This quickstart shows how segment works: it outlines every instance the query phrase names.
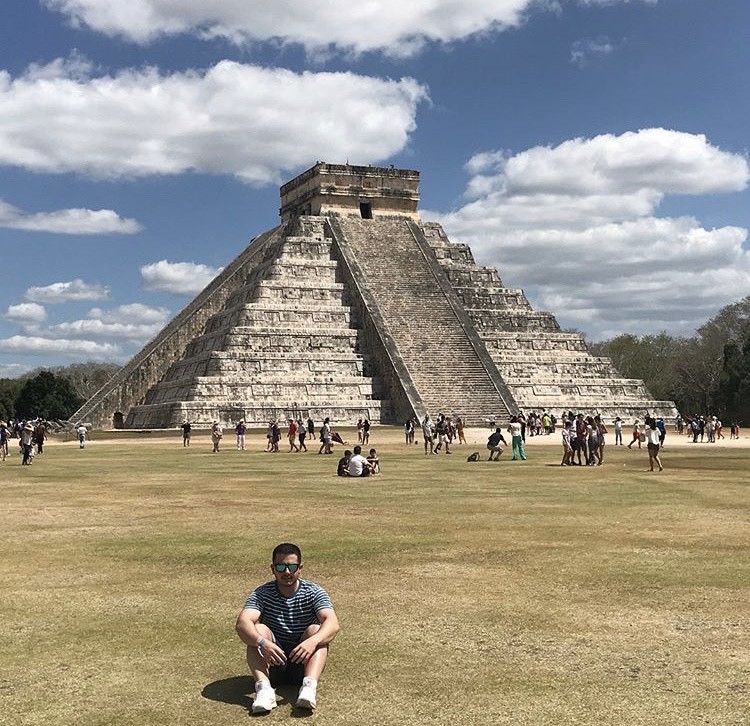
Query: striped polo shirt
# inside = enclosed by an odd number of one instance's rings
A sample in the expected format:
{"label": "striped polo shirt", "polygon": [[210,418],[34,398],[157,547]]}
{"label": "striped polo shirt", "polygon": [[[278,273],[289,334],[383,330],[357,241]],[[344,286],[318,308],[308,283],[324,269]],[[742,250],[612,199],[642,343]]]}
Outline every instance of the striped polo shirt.
{"label": "striped polo shirt", "polygon": [[290,597],[285,597],[279,590],[275,581],[268,582],[252,591],[245,602],[244,608],[258,610],[261,614],[259,622],[266,625],[273,633],[279,645],[285,650],[290,650],[299,643],[306,628],[313,623],[318,623],[317,613],[324,608],[333,609],[332,601],[324,589],[315,583],[300,578],[297,591]]}

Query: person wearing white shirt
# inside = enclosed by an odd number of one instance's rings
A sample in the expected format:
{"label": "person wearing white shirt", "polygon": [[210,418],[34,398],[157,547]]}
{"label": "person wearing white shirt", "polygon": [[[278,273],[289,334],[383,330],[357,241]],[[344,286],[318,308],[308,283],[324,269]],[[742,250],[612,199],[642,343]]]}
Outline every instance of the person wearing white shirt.
{"label": "person wearing white shirt", "polygon": [[354,452],[349,461],[349,475],[352,477],[364,477],[369,476],[372,472],[372,466],[361,453],[361,446],[358,445],[354,447]]}

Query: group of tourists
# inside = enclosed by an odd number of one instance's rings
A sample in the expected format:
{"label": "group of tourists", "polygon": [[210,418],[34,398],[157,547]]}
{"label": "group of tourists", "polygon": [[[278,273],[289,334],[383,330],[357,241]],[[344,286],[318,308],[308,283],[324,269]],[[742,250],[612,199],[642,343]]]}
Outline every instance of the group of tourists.
{"label": "group of tourists", "polygon": [[[466,444],[463,419],[459,416],[449,417],[439,412],[433,421],[429,414],[425,415],[420,425],[422,430],[425,455],[435,455],[444,450],[446,454],[451,454],[450,446],[456,439],[459,444]],[[411,418],[406,421],[404,427],[407,444],[416,443],[415,438],[416,419]]]}
{"label": "group of tourists", "polygon": [[[686,420],[680,415],[676,418],[675,425],[675,429],[678,434],[685,434],[692,439],[692,443],[713,443],[726,438],[723,433],[723,425],[721,420],[715,415],[705,415],[695,414]],[[730,440],[734,440],[739,439],[740,431],[740,425],[736,420],[730,423]]]}
{"label": "group of tourists", "polygon": [[4,462],[11,454],[10,443],[11,439],[17,439],[19,451],[23,465],[31,465],[35,456],[44,454],[44,444],[48,437],[48,422],[42,418],[37,419],[0,421],[0,461]]}
{"label": "group of tourists", "polygon": [[365,477],[381,473],[380,460],[376,448],[370,448],[367,458],[362,453],[362,448],[359,444],[353,447],[353,451],[345,450],[343,457],[339,460],[337,468],[337,475],[344,477]]}

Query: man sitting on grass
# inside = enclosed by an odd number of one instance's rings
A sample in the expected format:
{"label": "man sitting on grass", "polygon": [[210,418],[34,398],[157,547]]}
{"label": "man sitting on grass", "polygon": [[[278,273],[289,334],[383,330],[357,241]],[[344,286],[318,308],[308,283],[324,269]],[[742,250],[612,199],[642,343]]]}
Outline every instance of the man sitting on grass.
{"label": "man sitting on grass", "polygon": [[271,569],[275,579],[262,585],[250,593],[236,623],[236,630],[240,638],[247,646],[247,661],[255,681],[255,699],[251,708],[254,714],[268,713],[277,706],[274,686],[282,684],[301,685],[295,707],[308,710],[315,710],[317,685],[326,663],[329,645],[340,630],[330,597],[322,587],[310,581],[300,579],[302,556],[299,547],[290,543],[281,543],[273,550]]}
{"label": "man sitting on grass", "polygon": [[360,445],[354,447],[354,452],[349,461],[349,475],[352,477],[363,477],[370,476],[373,472],[373,467],[361,453],[362,449]]}
{"label": "man sitting on grass", "polygon": [[338,476],[346,477],[350,476],[348,467],[352,453],[350,450],[345,450],[344,455],[338,462],[337,471]]}

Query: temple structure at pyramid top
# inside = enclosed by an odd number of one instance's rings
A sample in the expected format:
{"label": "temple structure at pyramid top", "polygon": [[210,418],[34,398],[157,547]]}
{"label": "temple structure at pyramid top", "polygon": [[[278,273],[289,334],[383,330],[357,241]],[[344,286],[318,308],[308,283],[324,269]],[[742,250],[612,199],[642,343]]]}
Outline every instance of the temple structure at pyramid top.
{"label": "temple structure at pyramid top", "polygon": [[300,216],[336,214],[343,215],[354,215],[366,219],[387,215],[399,215],[418,219],[419,185],[419,172],[414,170],[330,164],[320,162],[281,187],[281,219],[283,223]]}
{"label": "temple structure at pyramid top", "polygon": [[238,422],[263,426],[275,419],[328,417],[342,425],[364,417],[384,423],[402,423],[406,418],[441,412],[478,424],[491,419],[502,421],[518,410],[559,413],[565,410],[600,413],[605,418],[642,416],[646,410],[665,417],[677,414],[671,401],[653,401],[641,380],[622,378],[608,359],[592,356],[580,334],[561,330],[552,313],[533,311],[522,290],[505,287],[495,268],[477,266],[467,245],[450,242],[440,225],[419,219],[419,172],[412,170],[319,163],[281,187],[280,225],[258,236],[181,312],[71,418],[97,427],[168,428],[189,421],[197,427]]}

